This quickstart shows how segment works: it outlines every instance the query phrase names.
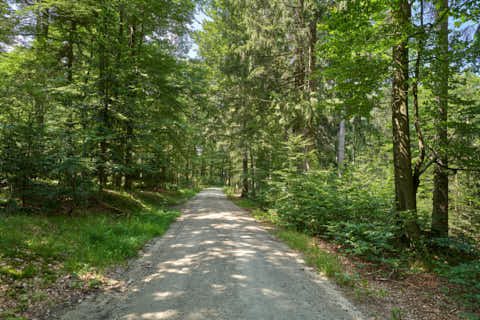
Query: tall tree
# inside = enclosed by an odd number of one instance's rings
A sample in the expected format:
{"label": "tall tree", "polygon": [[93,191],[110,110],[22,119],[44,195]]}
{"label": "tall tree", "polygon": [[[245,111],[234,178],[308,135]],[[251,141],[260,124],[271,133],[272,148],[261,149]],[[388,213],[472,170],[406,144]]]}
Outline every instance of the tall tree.
{"label": "tall tree", "polygon": [[416,196],[414,192],[414,187],[411,163],[412,162],[411,151],[408,100],[409,59],[408,40],[408,34],[411,23],[411,6],[409,1],[403,0],[396,0],[392,9],[392,17],[398,42],[394,45],[392,52],[393,64],[392,89],[392,119],[393,141],[393,149],[395,180],[395,187],[396,209],[400,211],[416,210]]}
{"label": "tall tree", "polygon": [[439,236],[448,236],[449,227],[448,220],[449,189],[448,164],[448,133],[447,129],[448,117],[449,83],[450,64],[449,59],[449,32],[448,28],[449,8],[449,0],[440,0],[435,3],[436,22],[437,26],[436,41],[436,57],[434,61],[435,83],[434,92],[438,106],[435,113],[436,141],[436,162],[434,168],[434,181],[433,200],[432,223],[431,229],[433,234]]}

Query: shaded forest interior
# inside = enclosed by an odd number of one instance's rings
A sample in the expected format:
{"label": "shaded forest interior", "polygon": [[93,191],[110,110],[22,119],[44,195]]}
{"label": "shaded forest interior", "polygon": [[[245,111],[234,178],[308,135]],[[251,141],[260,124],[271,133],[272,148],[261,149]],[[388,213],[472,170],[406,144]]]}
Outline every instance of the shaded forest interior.
{"label": "shaded forest interior", "polygon": [[[289,0],[97,0],[0,0],[0,220],[15,216],[78,216],[94,203],[122,215],[124,210],[103,200],[112,192],[170,192],[210,185],[227,187],[277,217],[280,225],[337,242],[349,252],[378,263],[409,269],[413,261],[466,287],[462,298],[472,309],[480,304],[480,15],[478,0],[415,0],[363,1]],[[188,53],[194,41],[197,54]],[[191,27],[200,18],[201,27]]]}

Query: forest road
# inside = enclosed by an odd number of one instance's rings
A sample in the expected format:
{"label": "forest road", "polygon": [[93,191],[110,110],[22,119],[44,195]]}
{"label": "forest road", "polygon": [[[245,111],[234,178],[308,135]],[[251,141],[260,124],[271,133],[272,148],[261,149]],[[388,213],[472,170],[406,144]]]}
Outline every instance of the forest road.
{"label": "forest road", "polygon": [[226,198],[219,188],[208,188],[199,193],[182,207],[183,214],[164,236],[154,241],[142,255],[122,276],[128,284],[124,292],[104,293],[86,300],[59,318],[66,320],[110,319],[127,320],[146,319],[223,320],[247,319],[256,320],[264,319],[287,320],[299,319],[332,320],[362,320],[362,316],[342,295],[334,286],[306,266],[299,255],[277,240],[245,211]]}

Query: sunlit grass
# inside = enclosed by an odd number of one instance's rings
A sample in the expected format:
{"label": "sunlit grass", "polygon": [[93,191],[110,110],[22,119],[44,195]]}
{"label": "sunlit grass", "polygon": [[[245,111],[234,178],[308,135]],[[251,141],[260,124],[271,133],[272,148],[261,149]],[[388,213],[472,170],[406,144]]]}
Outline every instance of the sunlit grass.
{"label": "sunlit grass", "polygon": [[307,234],[292,230],[280,228],[274,232],[276,236],[288,244],[293,249],[302,252],[305,256],[305,262],[310,266],[314,267],[326,276],[341,285],[354,286],[355,282],[348,275],[344,274],[342,262],[337,255],[326,252],[316,246],[315,239]]}
{"label": "sunlit grass", "polygon": [[16,278],[34,276],[37,272],[29,271],[28,265],[40,268],[35,262],[43,262],[39,265],[54,263],[61,263],[65,272],[80,273],[94,268],[100,270],[111,265],[123,262],[127,259],[135,256],[146,242],[163,234],[180,213],[177,211],[166,209],[168,206],[177,204],[194,195],[196,190],[182,190],[165,196],[161,194],[144,192],[130,193],[115,191],[108,191],[103,193],[100,201],[120,210],[125,213],[98,212],[98,208],[78,211],[72,216],[27,215],[21,214],[12,214],[0,216],[0,261],[4,264],[0,270],[1,275]]}
{"label": "sunlit grass", "polygon": [[302,252],[305,256],[305,262],[319,271],[329,278],[341,285],[354,286],[355,282],[351,277],[345,274],[343,264],[337,255],[327,252],[317,247],[315,238],[307,234],[290,229],[284,227],[276,212],[272,210],[265,211],[260,208],[259,204],[252,200],[248,199],[235,199],[233,195],[229,196],[237,205],[251,210],[252,215],[257,221],[266,222],[275,225],[275,229],[274,234],[293,249]]}

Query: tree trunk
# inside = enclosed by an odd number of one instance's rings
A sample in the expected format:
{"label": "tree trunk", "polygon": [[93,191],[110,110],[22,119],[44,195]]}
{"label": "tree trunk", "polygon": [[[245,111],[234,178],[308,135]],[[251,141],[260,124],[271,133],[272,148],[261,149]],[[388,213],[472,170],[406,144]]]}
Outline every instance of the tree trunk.
{"label": "tree trunk", "polygon": [[[72,21],[71,29],[69,34],[69,38],[67,46],[67,82],[70,86],[73,82],[74,49],[73,44],[74,43],[77,25],[75,21]],[[69,117],[66,124],[67,128],[66,132],[68,141],[68,150],[67,154],[69,158],[73,158],[74,155],[75,145],[73,137],[74,129],[74,112],[72,108],[73,102],[73,97],[69,96],[67,99],[66,106],[70,111]],[[74,169],[71,173],[68,169],[65,176],[66,180],[72,189],[73,209],[75,209],[78,201],[77,197],[76,188],[76,172]]]}
{"label": "tree trunk", "polygon": [[312,77],[316,67],[316,46],[318,39],[317,28],[317,24],[320,16],[319,12],[316,12],[309,25],[309,50],[308,57],[309,55],[308,67],[308,71],[307,88],[308,92],[312,92],[316,89],[315,86],[315,82]]}
{"label": "tree trunk", "polygon": [[133,159],[133,146],[132,144],[134,132],[132,123],[129,121],[127,124],[127,130],[125,140],[126,140],[125,145],[126,143],[125,150],[125,161],[124,159],[126,169],[124,187],[125,190],[132,190],[133,185],[134,175],[132,172],[132,166],[134,162]]}
{"label": "tree trunk", "polygon": [[105,44],[106,43],[107,25],[107,21],[106,12],[102,12],[101,35],[99,51],[99,94],[101,102],[99,113],[100,125],[99,124],[100,146],[99,162],[97,165],[97,169],[100,188],[102,189],[106,186],[107,180],[106,169],[108,145],[106,137],[108,126],[108,121],[109,105],[107,77],[107,56]]}
{"label": "tree trunk", "polygon": [[432,223],[431,229],[433,235],[445,237],[448,236],[448,202],[449,204],[448,189],[449,185],[447,168],[448,166],[448,157],[447,153],[448,143],[447,129],[448,111],[448,82],[449,78],[448,39],[448,0],[438,0],[436,6],[436,14],[439,21],[438,27],[437,46],[437,56],[434,64],[435,82],[435,93],[438,107],[435,113],[436,143],[436,149],[437,161],[434,168],[434,181],[433,200]]}
{"label": "tree trunk", "polygon": [[305,82],[305,70],[304,53],[304,49],[305,45],[302,33],[305,26],[304,17],[304,0],[298,0],[296,10],[297,20],[297,24],[301,31],[297,31],[296,38],[296,49],[295,47],[296,55],[296,62],[295,85],[296,89],[300,90],[304,88]]}
{"label": "tree trunk", "polygon": [[[408,107],[408,43],[406,37],[393,47],[393,68],[392,91],[392,119],[393,141],[393,148],[395,179],[396,207],[397,211],[416,210],[416,202],[414,193],[411,163],[411,154]],[[410,24],[411,10],[408,1],[400,0],[400,5],[393,13],[395,23],[401,30]],[[400,36],[404,38],[403,31]]]}
{"label": "tree trunk", "polygon": [[408,101],[408,85],[409,65],[408,38],[405,30],[410,26],[411,20],[411,6],[408,0],[398,0],[398,6],[394,7],[392,12],[394,25],[397,29],[397,35],[401,40],[394,46],[392,51],[393,61],[392,98],[392,116],[393,148],[396,210],[400,213],[410,210],[413,216],[402,217],[406,227],[404,231],[407,238],[411,241],[417,239],[420,234],[420,230],[416,222],[416,197],[413,178],[412,165],[409,124]]}
{"label": "tree trunk", "polygon": [[[127,133],[126,131],[125,145],[125,166],[126,170],[125,177],[124,189],[128,190],[132,190],[133,185],[133,181],[135,177],[132,172],[133,160],[133,149],[134,129],[134,125],[132,120],[128,120],[126,125]],[[135,64],[136,48],[136,19],[134,16],[129,26],[130,35],[129,33],[129,41],[128,45],[130,50],[131,62]],[[136,94],[133,90],[129,94],[131,104],[135,106]],[[131,82],[133,83],[133,79]]]}
{"label": "tree trunk", "polygon": [[243,163],[242,182],[242,188],[241,197],[244,198],[248,197],[249,190],[248,173],[248,152],[245,151],[243,157]]}
{"label": "tree trunk", "polygon": [[[423,59],[424,43],[423,35],[421,35],[419,41],[417,52],[417,57],[415,63],[415,78],[412,85],[413,104],[414,114],[414,124],[418,139],[418,146],[419,156],[414,168],[413,176],[414,182],[414,192],[416,195],[419,185],[420,187],[420,177],[422,173],[427,168],[422,168],[426,155],[424,138],[420,123],[419,106],[418,90],[420,79],[420,68]],[[424,30],[424,1],[422,0],[420,2],[420,13],[421,27],[422,33]]]}
{"label": "tree trunk", "polygon": [[345,156],[345,120],[342,120],[340,123],[338,138],[338,152],[337,156],[338,174],[339,177],[342,177],[342,174]]}
{"label": "tree trunk", "polygon": [[251,177],[252,175],[251,183],[252,197],[255,198],[256,196],[256,190],[255,181],[256,183],[255,174],[255,167],[254,156],[252,150],[250,150],[251,169]]}

